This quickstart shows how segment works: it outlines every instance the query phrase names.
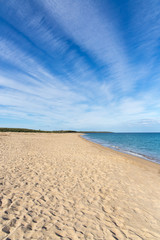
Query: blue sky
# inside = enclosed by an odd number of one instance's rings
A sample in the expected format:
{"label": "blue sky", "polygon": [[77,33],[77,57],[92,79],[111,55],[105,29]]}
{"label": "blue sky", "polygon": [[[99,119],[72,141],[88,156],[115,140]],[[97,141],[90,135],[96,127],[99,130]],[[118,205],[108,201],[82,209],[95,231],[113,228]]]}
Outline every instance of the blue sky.
{"label": "blue sky", "polygon": [[57,129],[90,130],[129,131],[160,131],[160,4],[159,0],[80,0],[14,0],[10,1],[0,0],[0,127],[21,127],[50,130]]}

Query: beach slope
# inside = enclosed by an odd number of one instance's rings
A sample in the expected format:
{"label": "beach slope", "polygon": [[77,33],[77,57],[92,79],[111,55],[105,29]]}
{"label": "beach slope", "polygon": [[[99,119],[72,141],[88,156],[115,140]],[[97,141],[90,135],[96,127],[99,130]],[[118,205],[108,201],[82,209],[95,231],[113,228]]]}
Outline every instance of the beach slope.
{"label": "beach slope", "polygon": [[136,240],[160,240],[160,165],[138,158],[114,151],[83,139],[80,134],[24,133],[0,133],[0,239],[9,239],[13,240],[28,239],[76,240],[80,239],[95,240],[121,240],[125,239]]}

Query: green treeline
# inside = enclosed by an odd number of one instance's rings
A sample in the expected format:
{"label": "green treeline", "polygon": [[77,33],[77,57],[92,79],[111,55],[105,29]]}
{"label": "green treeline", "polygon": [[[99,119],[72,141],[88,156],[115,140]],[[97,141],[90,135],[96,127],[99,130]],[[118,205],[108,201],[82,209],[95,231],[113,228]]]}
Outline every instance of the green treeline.
{"label": "green treeline", "polygon": [[0,128],[0,132],[33,132],[37,133],[35,132],[40,133],[73,133],[77,131],[68,130],[64,130],[50,131],[36,130],[32,129],[18,128]]}
{"label": "green treeline", "polygon": [[112,133],[108,131],[81,131],[65,130],[56,130],[50,131],[36,130],[32,129],[20,128],[0,128],[0,132],[28,132],[43,133]]}

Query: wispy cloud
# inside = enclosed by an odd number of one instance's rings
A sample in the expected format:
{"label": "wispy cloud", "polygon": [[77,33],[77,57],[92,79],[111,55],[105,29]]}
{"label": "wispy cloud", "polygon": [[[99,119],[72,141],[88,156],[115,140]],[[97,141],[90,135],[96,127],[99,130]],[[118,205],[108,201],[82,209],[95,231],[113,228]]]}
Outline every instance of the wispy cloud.
{"label": "wispy cloud", "polygon": [[[139,0],[131,1],[126,5],[117,5],[111,1],[94,1],[89,0],[75,1],[70,0],[22,1],[2,1],[3,7],[0,11],[0,103],[1,126],[14,126],[17,119],[19,126],[47,129],[82,129],[126,131],[139,129],[146,130],[146,126],[153,126],[153,130],[160,130],[160,108],[159,101],[160,77],[158,69],[159,65],[158,49],[159,31],[158,32],[160,8],[157,1],[144,2]],[[126,11],[123,15],[121,8]]]}

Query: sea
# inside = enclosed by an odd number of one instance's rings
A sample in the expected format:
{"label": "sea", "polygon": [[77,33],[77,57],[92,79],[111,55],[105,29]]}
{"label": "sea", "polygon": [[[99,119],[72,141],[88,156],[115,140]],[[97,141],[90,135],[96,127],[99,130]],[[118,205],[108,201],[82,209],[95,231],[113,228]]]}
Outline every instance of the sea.
{"label": "sea", "polygon": [[85,135],[83,135],[84,138],[93,142],[94,142],[121,152],[129,154],[143,158],[153,162],[160,164],[160,133],[85,133]]}

